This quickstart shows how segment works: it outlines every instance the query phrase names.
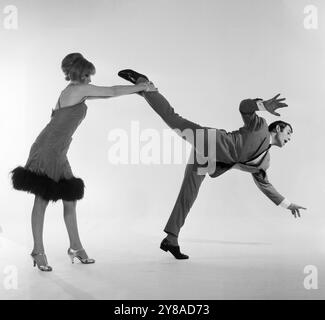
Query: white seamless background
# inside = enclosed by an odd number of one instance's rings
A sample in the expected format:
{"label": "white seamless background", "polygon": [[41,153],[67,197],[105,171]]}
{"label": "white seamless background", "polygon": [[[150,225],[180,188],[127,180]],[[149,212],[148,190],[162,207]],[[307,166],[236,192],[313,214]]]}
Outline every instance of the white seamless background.
{"label": "white seamless background", "polygon": [[[325,37],[324,22],[325,6],[322,0],[311,1],[318,9],[319,29],[307,31],[304,27],[304,7],[308,4],[301,0],[268,0],[168,1],[162,0],[30,1],[17,0],[19,26],[17,30],[0,29],[1,48],[0,71],[1,111],[0,120],[1,164],[0,169],[0,222],[3,237],[32,248],[30,217],[34,196],[12,189],[8,173],[14,167],[25,164],[31,144],[48,121],[61,91],[67,84],[60,69],[61,60],[67,53],[80,52],[96,66],[97,72],[91,83],[98,85],[128,84],[116,75],[120,69],[131,68],[147,75],[180,115],[202,125],[229,130],[238,129],[243,123],[238,109],[240,101],[247,98],[270,98],[279,93],[286,97],[289,107],[280,111],[282,120],[292,123],[293,134],[290,142],[283,148],[272,147],[269,179],[278,191],[290,200],[308,208],[299,219],[294,219],[288,210],[276,206],[257,189],[250,174],[233,170],[215,179],[206,178],[181,234],[183,240],[267,243],[272,245],[269,254],[308,253],[324,254],[325,224],[323,204],[325,193],[323,168],[324,156],[324,55]],[[140,95],[131,95],[112,99],[89,100],[87,116],[74,135],[68,156],[74,174],[84,179],[86,187],[84,199],[77,206],[80,231],[85,247],[105,246],[104,236],[110,239],[123,238],[125,248],[138,239],[156,239],[157,245],[163,236],[163,229],[175,202],[183,177],[185,164],[113,165],[108,161],[109,131],[115,128],[129,129],[132,121],[139,121],[141,128],[154,128],[162,133],[167,127]],[[44,233],[46,248],[67,246],[68,240],[63,221],[61,204],[57,203],[47,208]],[[269,123],[280,119],[264,112],[259,112]],[[0,1],[2,9],[8,3]]]}

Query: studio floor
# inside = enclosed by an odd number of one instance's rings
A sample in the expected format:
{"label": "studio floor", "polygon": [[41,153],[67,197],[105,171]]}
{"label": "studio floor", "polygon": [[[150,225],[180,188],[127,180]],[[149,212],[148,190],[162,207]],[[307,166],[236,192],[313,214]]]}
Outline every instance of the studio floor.
{"label": "studio floor", "polygon": [[[11,240],[1,237],[0,284],[0,299],[109,299],[113,300],[118,299],[243,299],[325,299],[325,282],[322,273],[325,269],[325,260],[321,254],[285,254],[269,243],[240,242],[194,239],[187,238],[182,241],[182,251],[190,255],[190,260],[179,261],[159,249],[160,238],[133,237],[138,241],[131,241],[132,235],[128,239],[116,241],[101,239],[107,245],[100,248],[91,245],[90,256],[97,260],[94,265],[71,264],[65,250],[55,245],[55,238],[48,252],[48,260],[54,271],[47,273],[33,268],[28,248]],[[304,268],[309,265],[317,266],[317,289],[306,289],[304,284],[309,271]]]}

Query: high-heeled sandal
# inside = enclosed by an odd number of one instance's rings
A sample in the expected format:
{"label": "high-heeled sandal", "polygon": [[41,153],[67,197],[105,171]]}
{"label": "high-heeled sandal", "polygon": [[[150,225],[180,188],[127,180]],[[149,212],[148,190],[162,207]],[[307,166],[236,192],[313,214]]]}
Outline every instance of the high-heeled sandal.
{"label": "high-heeled sandal", "polygon": [[69,247],[68,252],[67,252],[72,262],[73,263],[74,263],[74,259],[77,258],[79,259],[81,263],[86,264],[90,264],[95,263],[95,261],[94,259],[86,258],[82,258],[78,253],[82,252],[80,251],[86,251],[82,248],[77,250],[70,248]]}
{"label": "high-heeled sandal", "polygon": [[[35,267],[37,264],[38,269],[42,271],[49,272],[53,270],[51,266],[48,265],[47,258],[45,254],[46,253],[31,253],[31,257],[33,261],[33,266]],[[37,262],[35,258],[37,256],[44,256],[45,264],[46,265],[42,265]]]}

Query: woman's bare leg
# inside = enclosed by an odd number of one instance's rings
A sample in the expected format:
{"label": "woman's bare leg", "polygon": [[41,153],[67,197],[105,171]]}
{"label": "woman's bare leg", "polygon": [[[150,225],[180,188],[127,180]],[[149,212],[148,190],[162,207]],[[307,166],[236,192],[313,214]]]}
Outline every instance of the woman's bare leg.
{"label": "woman's bare leg", "polygon": [[76,201],[64,201],[63,199],[64,214],[64,218],[69,237],[70,243],[70,247],[74,249],[80,249],[82,246],[79,235],[77,223],[76,210]]}
{"label": "woman's bare leg", "polygon": [[47,206],[49,201],[44,199],[39,196],[35,196],[34,204],[32,212],[32,216],[31,220],[34,243],[33,253],[44,253],[43,234],[44,217]]}
{"label": "woman's bare leg", "polygon": [[[77,250],[83,248],[79,235],[77,223],[76,209],[76,205],[77,201],[67,201],[63,200],[64,212],[64,218],[70,242],[70,248]],[[79,256],[80,256],[85,259],[88,258],[88,257],[85,251],[80,251]]]}
{"label": "woman's bare leg", "polygon": [[39,268],[43,271],[52,271],[52,268],[48,264],[46,256],[44,252],[43,235],[44,216],[49,201],[44,199],[41,197],[36,195],[35,197],[31,220],[33,237],[34,241],[34,245],[33,250],[31,254],[34,260],[34,264],[36,262]]}

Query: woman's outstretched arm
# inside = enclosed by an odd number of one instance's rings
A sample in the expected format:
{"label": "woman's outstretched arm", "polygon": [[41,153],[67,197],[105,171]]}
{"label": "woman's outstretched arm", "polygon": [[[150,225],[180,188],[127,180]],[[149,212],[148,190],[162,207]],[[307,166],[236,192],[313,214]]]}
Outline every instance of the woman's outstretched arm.
{"label": "woman's outstretched arm", "polygon": [[87,97],[87,99],[98,99],[114,97],[131,94],[140,92],[148,89],[150,84],[144,83],[133,85],[119,85],[107,87],[108,86],[98,86],[89,84],[81,85],[77,88],[79,97]]}

